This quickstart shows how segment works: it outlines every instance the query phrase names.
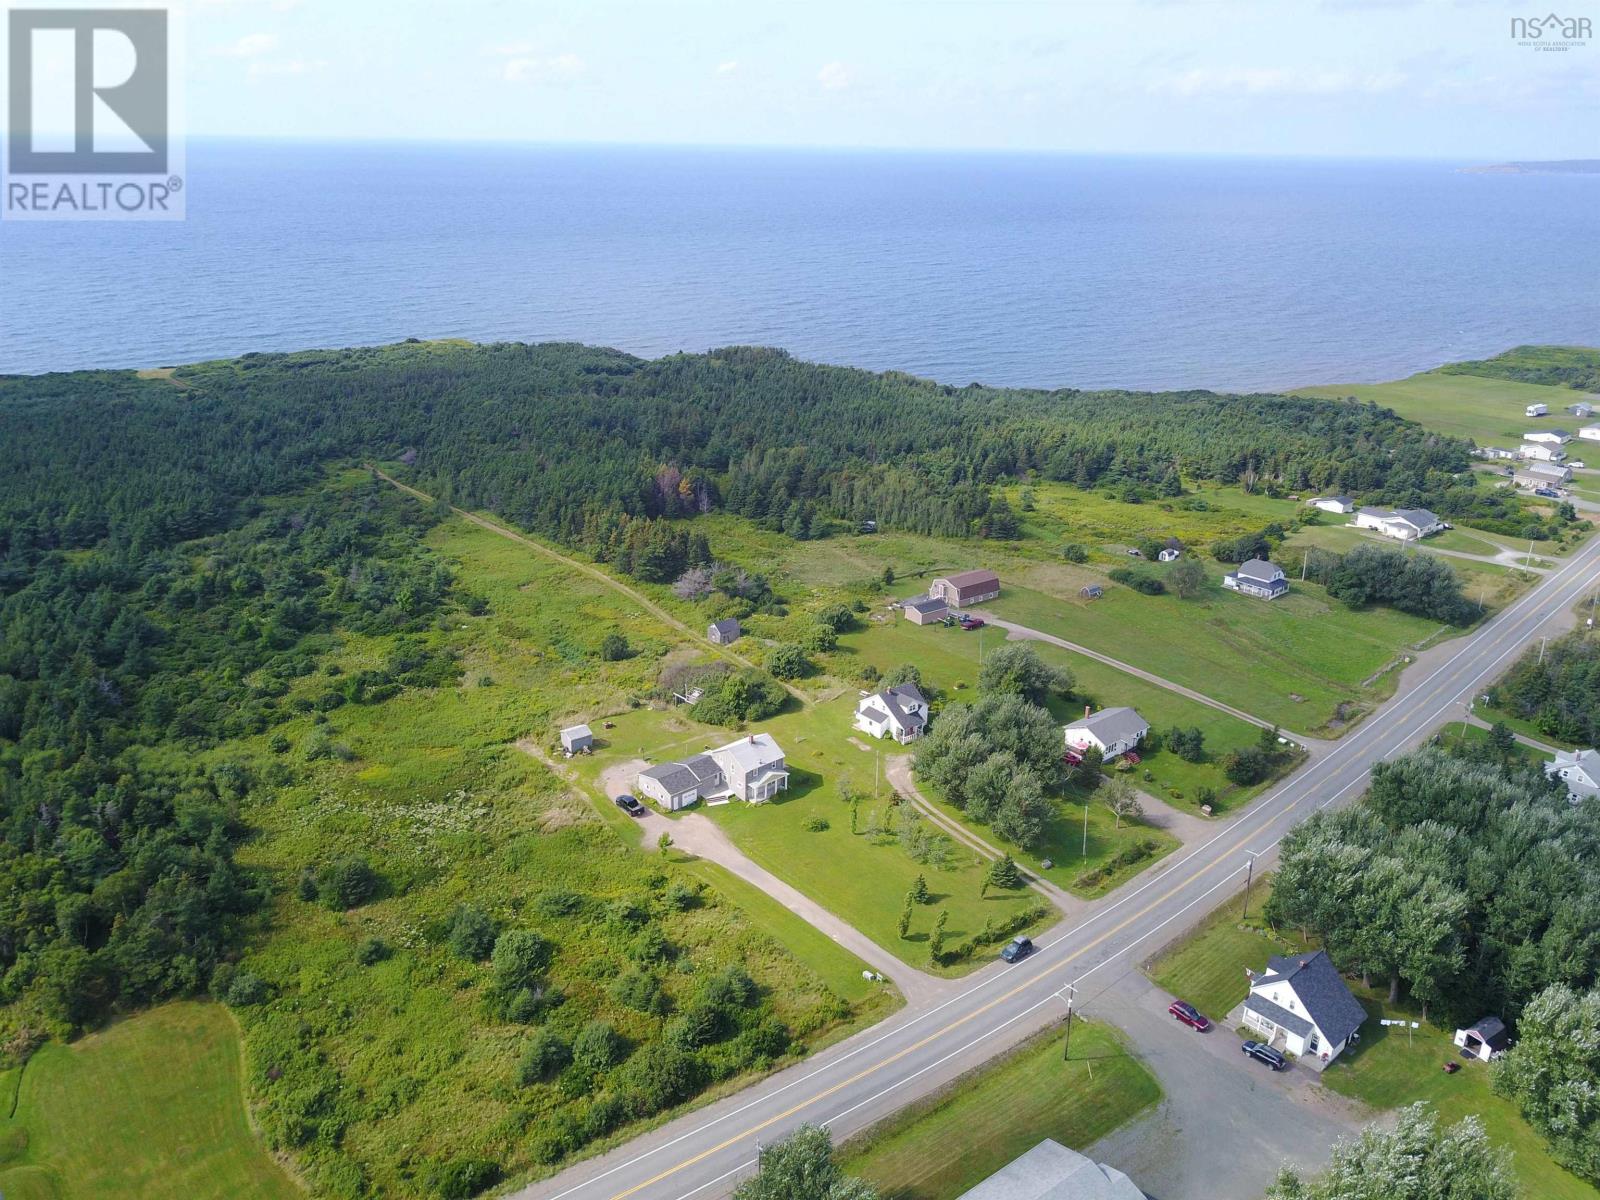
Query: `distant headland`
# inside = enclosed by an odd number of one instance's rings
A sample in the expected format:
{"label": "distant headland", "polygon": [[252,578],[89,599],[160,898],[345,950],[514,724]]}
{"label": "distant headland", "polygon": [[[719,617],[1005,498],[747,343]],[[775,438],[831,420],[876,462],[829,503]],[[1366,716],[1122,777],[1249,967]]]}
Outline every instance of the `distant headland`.
{"label": "distant headland", "polygon": [[1463,168],[1463,173],[1522,174],[1600,174],[1600,159],[1509,162]]}

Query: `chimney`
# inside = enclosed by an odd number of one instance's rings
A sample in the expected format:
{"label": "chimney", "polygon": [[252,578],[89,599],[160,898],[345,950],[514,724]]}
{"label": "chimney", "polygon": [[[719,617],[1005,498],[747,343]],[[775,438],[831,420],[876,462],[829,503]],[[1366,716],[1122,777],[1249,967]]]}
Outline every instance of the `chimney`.
{"label": "chimney", "polygon": [[1087,719],[1091,714],[1091,705],[1087,704],[1086,703],[1084,711],[1084,718]]}

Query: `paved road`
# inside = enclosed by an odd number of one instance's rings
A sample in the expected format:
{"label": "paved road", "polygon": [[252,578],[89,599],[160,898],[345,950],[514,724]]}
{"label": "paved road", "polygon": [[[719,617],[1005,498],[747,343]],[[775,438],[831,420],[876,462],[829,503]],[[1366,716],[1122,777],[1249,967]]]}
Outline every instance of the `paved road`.
{"label": "paved road", "polygon": [[[743,1090],[522,1191],[525,1200],[683,1200],[723,1195],[754,1167],[759,1147],[781,1137],[801,1122],[825,1123],[839,1136],[848,1136],[936,1089],[1061,1015],[1068,984],[1090,998],[1147,954],[1185,929],[1242,886],[1248,854],[1268,865],[1283,834],[1312,811],[1358,797],[1371,764],[1414,747],[1445,721],[1460,718],[1463,703],[1498,676],[1521,648],[1541,635],[1571,626],[1571,607],[1600,581],[1600,537],[1477,632],[1427,652],[1407,671],[1393,700],[1245,811],[1223,822],[1211,838],[1175,856],[1040,939],[1041,952],[1013,967],[994,964],[968,978],[960,992],[930,1007],[905,1010],[875,1027]],[[1215,1137],[1233,1137],[1226,1112],[1217,1112]],[[1262,1162],[1262,1187],[1276,1164]]]}

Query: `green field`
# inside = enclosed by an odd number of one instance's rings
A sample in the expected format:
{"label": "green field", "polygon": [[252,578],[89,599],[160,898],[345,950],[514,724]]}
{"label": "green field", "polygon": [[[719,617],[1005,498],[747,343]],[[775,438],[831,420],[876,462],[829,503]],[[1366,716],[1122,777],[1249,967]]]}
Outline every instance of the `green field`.
{"label": "green field", "polygon": [[0,1192],[10,1200],[99,1200],[106,1197],[182,1196],[187,1200],[293,1200],[304,1193],[260,1145],[248,1124],[241,1086],[241,1059],[238,1032],[226,1009],[214,1004],[176,1001],[134,1016],[68,1046],[49,1042],[22,1068],[4,1072],[1,1091],[8,1113],[15,1095],[15,1114],[0,1122]]}
{"label": "green field", "polygon": [[[1584,398],[1584,393],[1567,388],[1432,371],[1396,381],[1374,384],[1341,384],[1296,389],[1296,394],[1340,399],[1352,397],[1362,402],[1372,401],[1438,432],[1469,438],[1481,445],[1497,445],[1513,449],[1526,433],[1541,427],[1559,426],[1575,433],[1577,425],[1589,422],[1566,413],[1565,407]],[[1544,403],[1551,409],[1548,417],[1532,419],[1523,415],[1527,404]]]}
{"label": "green field", "polygon": [[[1463,594],[1489,612],[1502,608],[1526,591],[1537,578],[1536,574],[1510,566],[1441,554],[1460,578]],[[1280,555],[1286,566],[1295,564],[1306,550],[1318,548],[1344,554],[1361,545],[1393,545],[1366,535],[1350,526],[1309,526],[1301,529],[1285,540]],[[1411,548],[1410,553],[1426,553],[1436,549],[1463,549],[1469,553],[1493,554],[1502,546],[1491,540],[1495,535],[1475,531],[1452,530],[1427,540],[1421,549]],[[1535,568],[1554,565],[1537,552],[1530,563]],[[1552,543],[1543,543],[1541,552],[1553,552]],[[1515,550],[1524,555],[1528,544],[1524,542]],[[1439,537],[1453,539],[1449,542],[1440,542]]]}
{"label": "green field", "polygon": [[1267,926],[1261,915],[1270,893],[1271,876],[1255,880],[1250,894],[1248,919],[1244,919],[1245,897],[1241,894],[1221,906],[1200,927],[1147,965],[1146,973],[1170,995],[1187,1000],[1218,1023],[1249,994],[1245,969],[1261,970],[1271,955],[1292,953],[1307,947],[1289,931],[1274,931]]}
{"label": "green field", "polygon": [[[878,776],[879,754],[889,752],[852,732],[855,696],[852,692],[826,703],[788,712],[759,725],[784,748],[791,773],[790,789],[760,806],[739,802],[695,807],[720,825],[749,857],[912,965],[929,970],[927,937],[939,910],[948,910],[947,944],[955,944],[1043,900],[1030,890],[980,894],[986,870],[969,849],[948,841],[945,861],[916,862],[897,836],[904,828],[909,808],[890,805],[891,787]],[[608,767],[641,759],[656,763],[732,740],[731,732],[698,724],[681,715],[644,709],[617,715],[600,751],[580,762],[582,776],[596,787]],[[899,938],[897,924],[905,894],[919,874],[926,878],[933,900],[917,911],[908,939]],[[858,809],[858,833],[850,832],[851,809],[840,797],[839,785],[844,779],[865,796]],[[895,833],[872,838],[866,829],[875,811],[881,822],[895,821]],[[940,971],[959,974],[989,961],[986,953]],[[828,828],[815,831],[808,826],[820,817]]]}
{"label": "green field", "polygon": [[[1273,602],[1216,590],[1188,601],[1172,595],[1144,596],[1124,587],[1108,586],[1104,598],[1091,602],[1053,588],[1054,594],[1038,588],[1049,579],[1035,573],[1032,586],[1010,586],[990,607],[1003,617],[1109,654],[1292,731],[1312,734],[1330,732],[1341,704],[1348,706],[1346,718],[1386,698],[1394,684],[1387,675],[1366,686],[1362,682],[1439,632],[1440,624],[1386,609],[1355,611],[1330,600],[1319,586],[1292,581],[1290,594]],[[1221,568],[1207,564],[1212,577],[1220,579]]]}
{"label": "green field", "polygon": [[[1322,1074],[1323,1085],[1384,1110],[1420,1100],[1432,1104],[1443,1121],[1451,1124],[1471,1114],[1481,1118],[1491,1142],[1512,1151],[1514,1168],[1527,1196],[1539,1200],[1598,1200],[1600,1191],[1563,1169],[1550,1158],[1539,1135],[1523,1120],[1515,1105],[1491,1092],[1489,1065],[1460,1059],[1449,1032],[1424,1022],[1414,1033],[1378,1025],[1377,1017],[1417,1018],[1419,1014],[1405,1006],[1388,1006],[1379,995],[1360,996],[1372,1019],[1363,1027],[1361,1041]],[[1452,1076],[1440,1069],[1446,1061],[1459,1061],[1463,1068]]]}
{"label": "green field", "polygon": [[1048,1137],[1073,1149],[1085,1148],[1160,1100],[1160,1086],[1111,1029],[1079,1019],[1074,1022],[1071,1061],[1062,1061],[1063,1033],[1058,1029],[1031,1040],[1006,1057],[988,1065],[952,1085],[940,1097],[907,1110],[842,1148],[844,1170],[877,1184],[882,1200],[952,1200]]}

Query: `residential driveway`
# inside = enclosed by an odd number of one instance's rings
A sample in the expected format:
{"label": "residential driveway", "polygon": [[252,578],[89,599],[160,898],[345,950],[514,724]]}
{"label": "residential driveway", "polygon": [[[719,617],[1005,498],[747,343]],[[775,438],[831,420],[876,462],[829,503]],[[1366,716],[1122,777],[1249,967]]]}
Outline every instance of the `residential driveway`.
{"label": "residential driveway", "polygon": [[[646,814],[637,820],[645,847],[655,847],[662,833],[670,834],[674,849],[717,864],[764,892],[894,983],[911,1006],[931,1004],[951,994],[958,982],[937,978],[908,965],[820,905],[749,858],[712,819],[698,812],[682,812],[670,819],[646,805]],[[642,759],[610,766],[601,777],[607,803],[616,794],[629,791],[640,768],[649,765]]]}
{"label": "residential driveway", "polygon": [[1131,1048],[1159,1080],[1164,1097],[1155,1109],[1104,1138],[1086,1153],[1131,1175],[1152,1200],[1249,1200],[1262,1194],[1285,1162],[1313,1172],[1324,1167],[1334,1139],[1356,1133],[1372,1120],[1371,1112],[1325,1088],[1313,1072],[1295,1067],[1276,1073],[1240,1053],[1241,1038],[1219,1023],[1203,1035],[1175,1021],[1165,1010],[1172,999],[1136,971],[1128,970],[1083,1005],[1085,1014],[1121,1028]]}

